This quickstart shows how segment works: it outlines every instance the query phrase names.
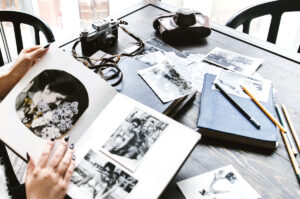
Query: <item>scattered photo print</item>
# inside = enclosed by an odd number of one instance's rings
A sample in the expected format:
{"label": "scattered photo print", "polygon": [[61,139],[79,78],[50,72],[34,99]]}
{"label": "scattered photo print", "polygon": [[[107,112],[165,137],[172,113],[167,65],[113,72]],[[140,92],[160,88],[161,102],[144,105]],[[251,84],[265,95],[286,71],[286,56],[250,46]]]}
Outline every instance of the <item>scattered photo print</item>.
{"label": "scattered photo print", "polygon": [[22,91],[17,97],[15,102],[15,106],[17,114],[22,123],[35,135],[44,139],[49,139],[53,136],[60,137],[65,135],[74,125],[87,108],[89,103],[89,99],[87,91],[83,84],[76,78],[67,72],[59,70],[45,70],[33,79]]}
{"label": "scattered photo print", "polygon": [[[138,55],[134,57],[134,59],[138,60],[151,66],[158,64],[158,63],[167,64],[168,62],[166,58],[162,52],[152,46],[148,45],[145,45],[145,47],[143,51]],[[127,49],[126,48],[126,52],[131,52],[137,47],[135,46]]]}
{"label": "scattered photo print", "polygon": [[[227,92],[234,95],[246,98],[250,97],[245,93],[241,87],[241,86],[245,86],[255,97],[258,100],[263,102],[267,102],[269,97],[269,94],[271,86],[271,81],[263,79],[263,78],[258,79],[253,77],[245,76],[238,73],[233,72],[229,71],[223,71],[217,76],[215,81],[219,83],[225,90]],[[217,90],[214,85],[213,88]]]}
{"label": "scattered photo print", "polygon": [[216,67],[206,62],[195,62],[189,65],[184,68],[177,68],[176,71],[186,80],[191,84],[194,89],[200,92],[202,92],[204,77],[206,73],[212,74],[214,75],[218,75],[223,69],[219,67]]}
{"label": "scattered photo print", "polygon": [[206,61],[210,63],[215,64],[226,69],[241,73],[245,75],[252,75],[262,63],[263,59],[255,58],[250,57],[242,55],[229,51],[219,48],[215,48],[207,55],[203,58]]}
{"label": "scattered photo print", "polygon": [[169,65],[157,64],[157,65],[138,71],[139,74],[151,88],[161,100],[164,103],[180,98],[185,96],[193,91],[191,84],[184,79],[173,67]]}
{"label": "scattered photo print", "polygon": [[202,58],[206,55],[200,53],[196,53],[189,51],[182,51],[182,55],[183,54],[189,59],[194,62],[202,62]]}
{"label": "scattered photo print", "polygon": [[184,180],[177,183],[180,189],[184,195],[186,199],[218,199],[216,198],[225,199],[257,199],[261,197],[242,177],[234,168],[232,165],[228,165],[228,166],[212,171],[205,173],[201,175]]}
{"label": "scattered photo print", "polygon": [[[114,164],[102,156],[105,156],[92,150],[90,150],[85,156],[74,170],[73,175],[71,179],[71,184],[75,186],[77,193],[71,193],[70,195],[74,198],[97,199],[123,199],[127,198],[138,182],[135,178],[131,176],[127,173]],[[73,194],[76,196],[75,198]]]}
{"label": "scattered photo print", "polygon": [[143,158],[160,136],[164,132],[168,125],[168,124],[139,109],[135,108],[125,119],[122,123],[104,144],[103,149],[109,152],[111,157],[124,166],[130,170],[134,171],[140,163]]}
{"label": "scattered photo print", "polygon": [[147,40],[145,44],[147,46],[152,46],[158,50],[165,56],[167,61],[173,66],[176,68],[179,67],[184,67],[192,63],[192,61],[188,59],[187,58],[186,56],[179,51],[165,43],[156,38],[152,38],[148,40]]}

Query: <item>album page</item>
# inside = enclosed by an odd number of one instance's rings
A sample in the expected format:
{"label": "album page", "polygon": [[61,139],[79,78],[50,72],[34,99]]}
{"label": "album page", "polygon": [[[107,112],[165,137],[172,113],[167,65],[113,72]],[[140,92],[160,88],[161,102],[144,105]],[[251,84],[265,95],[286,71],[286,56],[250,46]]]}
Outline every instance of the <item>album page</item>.
{"label": "album page", "polygon": [[200,134],[140,103],[128,97],[118,93],[99,115],[87,131],[76,144],[76,167],[73,174],[69,188],[68,193],[72,198],[101,198],[122,199],[126,198],[137,199],[158,198],[161,193],[179,169],[193,149],[200,138]]}
{"label": "album page", "polygon": [[54,136],[60,141],[65,135],[70,135],[70,143],[75,143],[82,136],[93,121],[98,115],[116,95],[116,91],[102,79],[90,70],[74,59],[71,55],[60,50],[52,46],[46,54],[27,73],[0,104],[0,139],[22,157],[25,158],[27,152],[37,160],[47,140]]}

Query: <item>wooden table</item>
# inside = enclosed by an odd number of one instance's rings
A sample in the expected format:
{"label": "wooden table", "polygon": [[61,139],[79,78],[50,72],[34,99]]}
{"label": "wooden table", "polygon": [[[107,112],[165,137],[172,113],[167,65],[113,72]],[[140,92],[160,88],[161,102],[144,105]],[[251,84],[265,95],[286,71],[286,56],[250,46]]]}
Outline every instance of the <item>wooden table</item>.
{"label": "wooden table", "polygon": [[[279,134],[279,145],[275,152],[266,151],[237,144],[233,144],[206,138],[202,138],[176,176],[162,194],[160,198],[184,198],[176,186],[176,182],[209,171],[231,164],[237,169],[240,173],[254,188],[264,199],[269,198],[300,198],[300,188],[281,137]],[[293,54],[279,48],[272,44],[262,41],[254,39],[245,34],[217,24],[212,24],[212,34],[207,38],[192,44],[173,44],[172,46],[180,50],[187,50],[203,54],[207,53],[215,47],[219,47],[250,56],[263,58],[264,62],[258,71],[264,78],[272,80],[274,86],[277,91],[276,95],[276,103],[280,104],[284,103],[289,110],[291,118],[294,122],[295,127],[300,133],[300,65],[299,67],[300,58],[299,54]],[[144,40],[154,37],[158,37],[152,26],[152,22],[155,17],[175,9],[162,4],[150,4],[140,3],[118,15],[117,18],[125,20],[130,24],[126,28]],[[200,92],[194,101],[177,115],[175,119],[185,125],[195,129],[199,111]],[[119,32],[118,46],[112,51],[117,52],[122,51],[135,42],[120,30]],[[65,49],[69,50],[72,45],[72,41],[62,46]]]}

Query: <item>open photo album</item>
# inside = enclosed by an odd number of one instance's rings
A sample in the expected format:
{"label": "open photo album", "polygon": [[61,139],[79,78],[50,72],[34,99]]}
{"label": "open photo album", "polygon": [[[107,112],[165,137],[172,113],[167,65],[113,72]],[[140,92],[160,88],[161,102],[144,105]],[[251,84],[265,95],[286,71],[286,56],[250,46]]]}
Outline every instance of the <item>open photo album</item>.
{"label": "open photo album", "polygon": [[113,88],[97,75],[72,58],[70,54],[64,52],[52,46],[47,54],[27,73],[0,104],[0,139],[10,148],[20,156],[25,159],[27,151],[35,160],[39,158],[47,140],[54,136],[58,139],[56,146],[66,135],[70,135],[69,142],[75,144],[76,165],[67,194],[73,198],[97,199],[102,198],[116,199],[131,198],[135,199],[146,198],[157,198],[175,175],[189,155],[200,138],[199,134],[158,112],[128,97],[116,92]]}

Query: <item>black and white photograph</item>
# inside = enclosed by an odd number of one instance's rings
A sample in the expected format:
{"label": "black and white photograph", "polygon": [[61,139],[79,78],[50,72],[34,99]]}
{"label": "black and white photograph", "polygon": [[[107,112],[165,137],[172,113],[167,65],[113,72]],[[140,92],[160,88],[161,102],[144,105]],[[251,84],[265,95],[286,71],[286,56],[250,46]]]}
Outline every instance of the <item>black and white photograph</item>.
{"label": "black and white photograph", "polygon": [[215,48],[203,58],[203,60],[213,64],[217,65],[226,69],[229,70],[241,73],[244,75],[248,75],[249,76],[253,74],[258,68],[261,64],[263,60],[264,59],[250,57],[229,51],[219,48]]}
{"label": "black and white photograph", "polygon": [[135,108],[125,119],[112,135],[111,135],[102,148],[109,152],[114,160],[119,162],[127,168],[132,171],[134,171],[140,163],[145,155],[151,148],[165,130],[167,128],[168,124],[145,112],[137,108]]}
{"label": "black and white photograph", "polygon": [[160,99],[163,103],[164,103],[183,97],[187,95],[193,91],[191,84],[184,79],[173,67],[169,65],[157,64],[157,65],[138,71],[139,74],[144,80],[151,88]]}
{"label": "black and white photograph", "polygon": [[[258,100],[263,102],[267,102],[269,97],[269,93],[271,88],[271,81],[261,78],[256,78],[249,76],[245,76],[241,74],[229,71],[222,71],[216,78],[215,82],[218,82],[226,91],[227,92],[234,95],[246,98],[250,97],[245,93],[241,87],[241,86],[245,86],[257,99]],[[216,90],[219,90],[214,87],[216,86],[212,87]]]}
{"label": "black and white photograph", "polygon": [[182,52],[183,56],[184,55],[189,59],[194,62],[202,62],[202,58],[206,55],[199,53],[192,52],[190,51],[185,50],[183,51]]}
{"label": "black and white photograph", "polygon": [[235,169],[232,165],[228,165],[228,166],[205,173],[179,182],[177,184],[180,189],[184,195],[186,199],[242,199],[240,198],[247,199],[257,199],[261,197],[243,178]]}
{"label": "black and white photograph", "polygon": [[169,63],[176,68],[179,67],[183,67],[187,66],[193,62],[184,55],[184,54],[172,47],[156,38],[152,38],[148,40],[145,43],[146,46],[152,46],[161,52],[166,58]]}
{"label": "black and white photograph", "polygon": [[98,199],[126,199],[130,194],[138,182],[138,180],[133,177],[110,161],[106,158],[104,158],[104,155],[98,152],[89,149],[89,151],[80,162],[74,170],[71,180],[71,184],[77,188],[76,191],[78,193],[71,193],[73,198]]}
{"label": "black and white photograph", "polygon": [[[139,55],[135,56],[134,55],[134,59],[138,60],[151,66],[155,65],[159,63],[164,64],[168,64],[168,61],[162,52],[152,46],[146,44],[144,49]],[[125,50],[126,52],[130,52],[133,51],[134,48],[136,48],[136,46],[132,47],[131,47]]]}
{"label": "black and white photograph", "polygon": [[35,135],[48,140],[53,136],[59,138],[63,136],[71,129],[87,108],[89,104],[89,99],[87,91],[84,85],[76,78],[67,72],[59,70],[45,70],[31,80],[28,84],[16,98],[15,105],[17,115],[22,123]]}

